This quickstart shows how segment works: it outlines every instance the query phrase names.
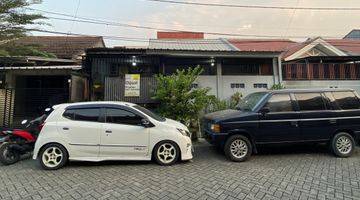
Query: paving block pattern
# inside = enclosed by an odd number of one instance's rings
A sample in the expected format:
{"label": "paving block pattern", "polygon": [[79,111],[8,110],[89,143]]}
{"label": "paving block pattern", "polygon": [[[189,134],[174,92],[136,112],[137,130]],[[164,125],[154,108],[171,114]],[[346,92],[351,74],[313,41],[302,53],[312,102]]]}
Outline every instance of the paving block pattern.
{"label": "paving block pattern", "polygon": [[225,160],[225,156],[212,147],[201,141],[195,148],[195,158],[189,162],[184,162],[168,167],[159,166],[152,162],[103,162],[99,163],[73,162],[58,171],[43,171],[35,161],[26,159],[12,166],[6,166],[0,165],[0,199],[128,199],[219,199],[295,199],[299,200],[314,199],[360,199],[360,152],[358,148],[351,158],[337,158],[328,153],[326,147],[317,146],[299,147],[281,147],[273,149],[262,149],[258,155],[254,155],[249,161],[242,163],[236,163]]}

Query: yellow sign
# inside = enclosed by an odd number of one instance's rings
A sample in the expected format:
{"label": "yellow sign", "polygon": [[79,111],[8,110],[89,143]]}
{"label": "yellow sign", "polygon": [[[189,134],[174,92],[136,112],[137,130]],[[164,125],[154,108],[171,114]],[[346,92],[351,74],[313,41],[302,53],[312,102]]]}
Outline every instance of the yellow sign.
{"label": "yellow sign", "polygon": [[140,95],[140,74],[125,74],[125,97],[139,97]]}

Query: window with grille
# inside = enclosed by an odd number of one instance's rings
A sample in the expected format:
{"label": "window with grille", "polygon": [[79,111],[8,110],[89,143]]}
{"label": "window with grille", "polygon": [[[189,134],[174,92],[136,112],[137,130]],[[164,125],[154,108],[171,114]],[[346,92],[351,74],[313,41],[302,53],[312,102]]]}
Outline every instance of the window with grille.
{"label": "window with grille", "polygon": [[243,83],[231,83],[230,86],[232,89],[237,88],[245,88],[245,84]]}

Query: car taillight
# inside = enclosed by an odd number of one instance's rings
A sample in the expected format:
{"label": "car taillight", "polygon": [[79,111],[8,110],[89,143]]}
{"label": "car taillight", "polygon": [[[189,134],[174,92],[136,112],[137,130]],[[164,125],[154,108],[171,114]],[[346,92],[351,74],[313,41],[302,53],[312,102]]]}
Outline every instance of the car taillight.
{"label": "car taillight", "polygon": [[38,126],[39,131],[41,131],[45,124],[45,122],[43,123]]}

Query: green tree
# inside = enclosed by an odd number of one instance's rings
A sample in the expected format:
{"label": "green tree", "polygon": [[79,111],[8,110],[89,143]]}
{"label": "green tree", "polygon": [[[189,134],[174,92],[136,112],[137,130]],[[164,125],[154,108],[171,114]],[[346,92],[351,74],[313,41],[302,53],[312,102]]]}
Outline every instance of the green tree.
{"label": "green tree", "polygon": [[39,51],[37,47],[33,45],[29,45],[25,46],[13,43],[13,41],[19,38],[24,37],[30,32],[26,26],[33,25],[41,25],[45,24],[40,20],[46,18],[39,14],[35,14],[27,12],[25,8],[35,3],[41,3],[40,0],[35,1],[23,0],[1,0],[0,3],[0,56],[18,56],[27,55],[38,56],[53,57],[53,55],[43,52]]}
{"label": "green tree", "polygon": [[207,106],[209,95],[208,97],[209,88],[193,88],[192,85],[203,71],[199,66],[195,68],[190,68],[186,70],[177,70],[175,74],[169,76],[161,75],[161,74],[156,76],[157,84],[157,88],[154,94],[153,98],[160,102],[159,110],[158,110],[160,114],[166,117],[183,122],[188,126],[193,123],[197,123],[200,116],[201,112]]}

